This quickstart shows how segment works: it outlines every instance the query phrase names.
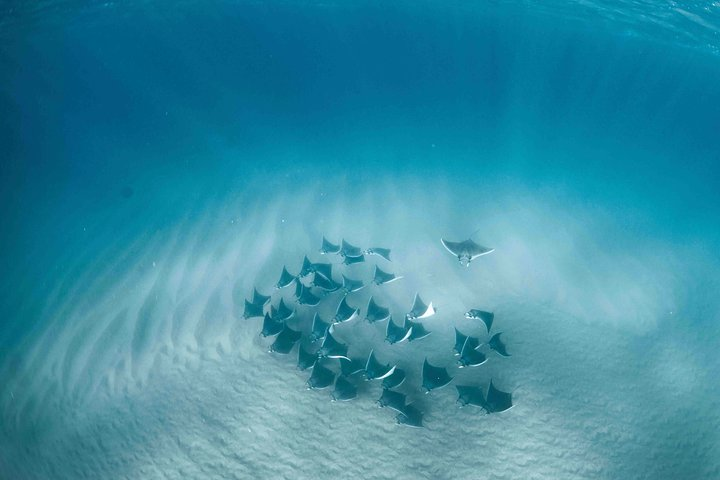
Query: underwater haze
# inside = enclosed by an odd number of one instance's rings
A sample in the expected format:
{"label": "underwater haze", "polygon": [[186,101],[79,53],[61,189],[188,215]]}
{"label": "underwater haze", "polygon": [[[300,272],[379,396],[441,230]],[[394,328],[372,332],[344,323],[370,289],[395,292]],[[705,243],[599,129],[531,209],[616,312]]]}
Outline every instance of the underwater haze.
{"label": "underwater haze", "polygon": [[[0,12],[0,479],[471,479],[720,479],[720,3],[680,1],[249,1],[113,2],[44,0],[4,2]],[[332,319],[341,294],[323,294],[317,308],[295,302],[293,287],[275,288],[284,266],[294,275],[300,273],[305,254],[311,262],[332,262],[335,282],[344,274],[369,285],[345,298],[361,315],[330,330],[357,359],[370,353],[408,373],[398,391],[423,414],[423,429],[400,424],[409,417],[377,405],[382,382],[348,376],[358,393],[351,401],[332,401],[333,388],[308,389],[309,370],[297,369],[298,348],[318,348],[308,340],[313,313]],[[268,351],[275,340],[260,335],[264,318],[244,318],[254,289],[297,310],[285,324],[304,333],[288,355]],[[393,345],[385,341],[387,323],[364,320],[370,296],[389,308],[399,326],[417,293],[438,311],[421,322],[430,336]],[[488,387],[512,393],[512,408],[501,412],[458,403],[457,385]],[[343,265],[343,256],[319,253],[323,236],[333,243],[392,249],[390,261],[369,253],[358,265]],[[461,369],[453,352],[455,329],[479,339],[486,363]],[[470,239],[493,250],[463,266],[440,242]],[[423,359],[452,375],[450,385],[423,393]],[[402,278],[384,285],[370,285],[375,265]],[[473,308],[495,313],[492,329],[464,314]],[[486,344],[499,331],[510,355],[505,358]],[[337,374],[340,360],[320,359]]]}

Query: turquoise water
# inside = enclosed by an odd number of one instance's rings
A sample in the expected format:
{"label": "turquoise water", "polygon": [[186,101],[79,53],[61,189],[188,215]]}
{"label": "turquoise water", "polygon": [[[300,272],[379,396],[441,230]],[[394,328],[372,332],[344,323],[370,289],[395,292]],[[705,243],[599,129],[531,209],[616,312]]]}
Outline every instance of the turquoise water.
{"label": "turquoise water", "polygon": [[[1,284],[0,375],[0,478],[378,478],[467,478],[486,470],[501,478],[720,478],[717,384],[720,305],[717,299],[720,202],[720,13],[717,4],[596,3],[535,5],[531,3],[187,2],[172,5],[77,2],[8,5],[0,8]],[[380,327],[347,325],[344,338],[360,355],[373,347],[417,377],[425,354],[451,369],[453,328],[475,329],[461,313],[475,306],[493,310],[514,356],[456,372],[465,381],[487,385],[491,377],[516,397],[514,409],[487,417],[456,407],[454,387],[419,397],[410,381],[406,392],[426,413],[425,430],[404,429],[374,406],[379,386],[364,386],[356,402],[330,403],[328,393],[307,392],[292,359],[269,357],[256,320],[242,320],[242,301],[255,286],[268,294],[283,265],[296,272],[305,253],[317,256],[322,236],[368,246],[388,246],[395,252],[391,268],[405,278],[388,286],[386,302],[399,314],[419,291],[439,308],[425,326],[434,333],[417,344],[386,346]],[[463,270],[442,248],[439,238],[462,239],[476,231],[472,238],[497,250]]]}

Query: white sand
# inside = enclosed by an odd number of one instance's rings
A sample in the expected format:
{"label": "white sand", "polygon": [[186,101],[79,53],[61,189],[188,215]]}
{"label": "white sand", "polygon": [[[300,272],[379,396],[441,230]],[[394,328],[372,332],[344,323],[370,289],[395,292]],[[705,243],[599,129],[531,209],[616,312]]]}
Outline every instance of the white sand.
{"label": "white sand", "polygon": [[[126,203],[96,215],[97,242],[109,243],[86,258],[78,248],[70,255],[75,266],[51,279],[57,286],[44,311],[42,326],[21,349],[21,361],[2,369],[0,476],[7,479],[90,478],[380,478],[396,479],[525,478],[720,478],[720,402],[717,395],[719,302],[705,292],[718,290],[717,262],[700,248],[625,228],[630,214],[582,205],[569,194],[490,185],[459,187],[440,177],[420,183],[406,179],[382,179],[372,189],[343,177],[320,183],[296,184],[291,177],[270,182],[248,181],[233,194],[199,198],[185,216],[166,219],[140,188],[131,202],[149,202],[145,217],[128,217]],[[361,246],[387,246],[393,248],[392,270],[406,278],[373,291],[398,315],[408,308],[416,291],[437,306],[439,314],[423,322],[433,334],[415,344],[384,345],[384,326],[355,321],[338,327],[338,334],[358,356],[374,346],[381,359],[396,362],[410,374],[403,389],[425,413],[425,430],[396,427],[393,412],[374,406],[381,390],[377,383],[364,383],[355,402],[330,403],[328,391],[306,391],[307,373],[295,370],[296,349],[288,358],[267,353],[268,341],[259,337],[260,319],[241,320],[242,302],[255,286],[267,294],[285,265],[296,273],[305,253],[316,255],[323,234],[338,242],[342,236]],[[450,366],[457,383],[494,383],[514,393],[516,406],[506,413],[487,416],[472,408],[457,408],[454,386],[425,395],[418,392],[420,366],[426,354],[434,364]],[[453,326],[486,338],[482,328],[461,315],[472,307],[495,311],[494,331],[503,331],[512,358],[493,356],[478,368],[456,370],[452,354]],[[477,240],[497,250],[463,269],[440,245],[440,236],[459,240],[478,229]],[[370,278],[369,264],[351,267],[357,277]],[[136,228],[114,231],[115,221],[136,221]],[[365,307],[370,290],[351,297]]]}

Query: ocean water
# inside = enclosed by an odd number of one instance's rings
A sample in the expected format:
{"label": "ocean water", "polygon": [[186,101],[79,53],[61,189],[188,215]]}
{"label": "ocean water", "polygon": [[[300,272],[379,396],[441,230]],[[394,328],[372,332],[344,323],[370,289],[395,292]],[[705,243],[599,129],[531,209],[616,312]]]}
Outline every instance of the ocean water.
{"label": "ocean water", "polygon": [[[51,0],[0,4],[0,479],[308,478],[427,479],[720,479],[720,298],[720,5],[716,2],[340,2],[260,1],[107,2]],[[432,333],[424,339],[392,345],[385,342],[385,324],[356,319],[334,328],[354,358],[371,351],[409,374],[399,389],[424,415],[421,430],[396,424],[395,412],[377,406],[381,383],[352,376],[359,395],[349,402],[331,402],[332,389],[307,390],[309,372],[296,369],[297,347],[287,356],[267,353],[273,338],[260,337],[262,318],[243,319],[243,305],[254,289],[294,305],[292,288],[274,290],[283,266],[297,274],[304,256],[334,263],[334,271],[369,282],[375,264],[404,278],[351,293],[347,300],[363,312],[371,295],[389,308],[399,324],[417,292],[438,311],[421,323]],[[502,332],[511,357],[501,357],[484,345],[487,363],[459,370],[453,352],[454,328],[488,341],[484,325],[463,316],[472,307],[495,312],[492,333]],[[458,407],[455,385],[489,386],[489,381],[513,395],[513,408],[493,415],[473,406]],[[391,262],[370,255],[362,265],[342,266],[340,257],[317,252],[322,239],[392,249]],[[439,241],[469,238],[496,250],[463,268]],[[420,387],[424,358],[455,376],[450,385],[425,395]],[[308,332],[314,308],[299,305],[291,326]],[[340,296],[325,296],[317,310],[330,319]]]}

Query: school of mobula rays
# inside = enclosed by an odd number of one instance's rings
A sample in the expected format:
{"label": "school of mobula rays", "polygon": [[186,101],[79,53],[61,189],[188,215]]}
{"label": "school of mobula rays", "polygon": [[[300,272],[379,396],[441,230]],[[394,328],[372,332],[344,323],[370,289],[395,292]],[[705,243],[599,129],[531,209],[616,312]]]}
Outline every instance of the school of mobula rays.
{"label": "school of mobula rays", "polygon": [[[352,301],[352,294],[371,285],[378,287],[403,278],[375,264],[370,283],[346,275],[347,266],[366,262],[366,256],[376,256],[386,263],[390,262],[391,249],[378,247],[362,249],[342,239],[340,245],[332,243],[323,237],[319,253],[323,255],[337,255],[343,259],[340,263],[312,262],[306,255],[298,274],[293,274],[284,266],[275,287],[276,292],[294,285],[294,299],[298,306],[315,307],[334,298],[337,303],[334,316],[326,321],[315,311],[307,334],[299,327],[290,327],[297,318],[295,309],[282,298],[275,304],[271,295],[264,295],[254,289],[251,300],[245,300],[244,318],[263,317],[261,337],[275,337],[269,348],[271,353],[288,355],[298,343],[297,369],[311,371],[307,384],[308,389],[322,389],[334,386],[331,396],[332,401],[348,401],[358,397],[358,378],[381,382],[382,394],[376,403],[381,407],[387,407],[397,412],[396,423],[413,427],[423,427],[423,414],[413,403],[408,403],[406,394],[395,391],[406,380],[406,372],[397,366],[382,362],[372,348],[365,359],[348,356],[348,345],[338,340],[336,328],[340,325],[361,317],[364,310],[364,320],[371,324],[387,321],[385,340],[390,344],[419,341],[432,333],[420,321],[437,313],[431,302],[426,304],[416,292],[411,308],[404,314],[402,323],[395,323],[389,310],[372,295],[364,309]],[[477,406],[488,414],[502,412],[512,407],[512,394],[498,389],[491,380],[486,391],[478,385],[456,385],[459,406]],[[459,368],[480,366],[488,360],[488,355],[479,349],[483,344],[479,338],[467,335],[455,328],[454,350]],[[453,242],[441,239],[442,245],[466,267],[477,257],[493,252],[470,239],[460,242]],[[450,384],[454,378],[446,368],[434,365],[426,357],[422,367],[422,389],[428,393]],[[494,313],[478,309],[472,309],[465,313],[465,318],[482,321],[489,336],[494,320]],[[491,336],[487,344],[490,350],[503,357],[510,356],[499,332]],[[335,271],[339,267],[345,270],[338,275]]]}

